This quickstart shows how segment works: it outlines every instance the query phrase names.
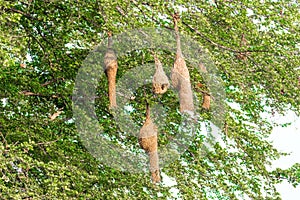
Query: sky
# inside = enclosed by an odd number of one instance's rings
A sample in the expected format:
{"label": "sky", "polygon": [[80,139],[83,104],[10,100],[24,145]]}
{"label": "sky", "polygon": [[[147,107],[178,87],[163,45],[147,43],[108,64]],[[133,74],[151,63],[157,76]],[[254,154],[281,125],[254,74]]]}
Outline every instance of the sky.
{"label": "sky", "polygon": [[[271,120],[276,120],[276,122],[284,123],[289,122],[293,123],[287,127],[278,127],[274,128],[272,133],[269,139],[273,142],[274,147],[283,152],[290,153],[290,155],[282,157],[271,164],[273,164],[272,168],[274,169],[279,168],[286,169],[290,167],[296,163],[300,163],[300,117],[297,117],[294,113],[290,111],[285,116],[281,116],[277,115]],[[282,184],[277,184],[276,188],[277,188],[281,195],[283,200],[300,200],[300,186],[294,187],[285,180]]]}
{"label": "sky", "polygon": [[[272,121],[280,124],[291,123],[289,126],[285,127],[279,126],[274,128],[271,135],[270,134],[269,140],[274,146],[277,150],[287,153],[291,154],[287,156],[283,156],[277,160],[272,162],[272,167],[268,170],[273,170],[277,168],[287,169],[296,163],[300,163],[300,117],[297,117],[292,111],[288,111],[284,116],[277,114],[273,116],[268,116],[271,122]],[[276,185],[278,192],[280,193],[283,200],[300,200],[300,186],[294,187],[289,183],[286,180],[281,183]],[[170,192],[174,198],[179,199],[178,196],[180,193],[176,187],[177,183],[175,179],[168,176],[162,172],[163,185],[171,187]]]}

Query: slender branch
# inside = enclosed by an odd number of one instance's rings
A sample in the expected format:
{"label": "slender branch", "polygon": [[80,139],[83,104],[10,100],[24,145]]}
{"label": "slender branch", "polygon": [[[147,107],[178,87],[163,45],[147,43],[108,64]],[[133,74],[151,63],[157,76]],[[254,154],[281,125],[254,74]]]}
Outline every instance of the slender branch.
{"label": "slender branch", "polygon": [[37,42],[37,43],[42,50],[42,51],[44,55],[48,61],[49,65],[52,66],[52,63],[48,56],[48,53],[47,55],[46,50],[42,43],[40,42],[38,38],[37,38],[26,28],[25,27],[26,34],[27,32],[28,37],[30,37]]}
{"label": "slender branch", "polygon": [[64,80],[64,78],[56,78],[58,79],[53,79],[42,84],[40,85],[42,86],[46,86],[50,84],[54,83],[60,80]]}
{"label": "slender branch", "polygon": [[99,28],[103,27],[98,23],[92,20],[87,18],[88,17],[82,16],[83,19],[92,24],[96,27]]}
{"label": "slender branch", "polygon": [[38,20],[38,19],[29,14],[17,9],[13,8],[4,8],[4,11],[11,11],[11,12],[20,14],[26,17],[27,18],[31,19]]}
{"label": "slender branch", "polygon": [[[55,49],[55,46],[44,36],[39,27],[36,27],[36,31],[37,30],[39,35],[43,38],[44,42],[45,40],[47,44],[48,43],[52,48],[53,49]],[[54,56],[56,60],[58,60],[56,55],[56,51],[52,51]],[[52,66],[52,62],[50,66],[51,68]]]}
{"label": "slender branch", "polygon": [[26,96],[32,96],[47,97],[58,98],[61,96],[57,95],[46,95],[38,93],[34,93],[29,91],[21,91],[20,94],[22,94]]}
{"label": "slender branch", "polygon": [[205,94],[210,96],[212,95],[208,92],[200,89],[199,88],[195,88],[195,90],[198,92],[202,92],[200,93]]}
{"label": "slender branch", "polygon": [[38,145],[44,145],[42,146],[50,144],[57,142],[60,138],[61,140],[61,137],[57,139],[52,141],[43,142],[35,143]]}
{"label": "slender branch", "polygon": [[219,44],[215,42],[207,37],[202,33],[195,28],[190,25],[182,20],[182,23],[186,26],[192,30],[198,35],[200,36],[207,41],[217,47],[221,49],[227,50],[235,53],[242,53],[259,52],[271,52],[267,50],[250,50],[242,51],[227,47]]}
{"label": "slender branch", "polygon": [[8,144],[7,141],[1,131],[0,134],[2,138],[4,145],[5,143],[5,148],[7,149],[8,148]]}
{"label": "slender branch", "polygon": [[[135,0],[131,0],[131,1],[135,6],[143,15],[146,20],[147,20],[147,17],[161,26],[167,29],[172,30],[174,29],[170,27],[169,27],[165,25],[161,24],[162,23],[157,20],[157,18],[156,20],[152,14],[152,16],[148,16],[139,6],[139,5]],[[152,7],[150,4],[141,3],[144,5],[146,5]]]}

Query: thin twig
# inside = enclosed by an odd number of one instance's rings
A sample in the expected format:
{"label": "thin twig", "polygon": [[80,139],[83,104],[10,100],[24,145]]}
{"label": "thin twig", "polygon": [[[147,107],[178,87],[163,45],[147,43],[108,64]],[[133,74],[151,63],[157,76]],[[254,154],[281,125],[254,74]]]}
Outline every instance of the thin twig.
{"label": "thin twig", "polygon": [[38,93],[34,93],[29,91],[24,90],[26,91],[22,91],[18,93],[25,95],[26,96],[32,96],[47,97],[58,98],[61,96],[57,95],[46,95]]}
{"label": "thin twig", "polygon": [[42,86],[46,86],[50,84],[54,83],[60,80],[64,80],[64,78],[56,78],[58,79],[53,79],[49,81],[42,84],[40,85]]}
{"label": "thin twig", "polygon": [[58,138],[58,139],[51,141],[43,142],[35,143],[38,145],[44,145],[42,146],[49,144],[55,143],[56,142],[60,139],[62,138]]}
{"label": "thin twig", "polygon": [[2,133],[1,131],[0,134],[3,140],[3,142],[5,145],[5,149],[7,149],[8,148],[8,144],[3,134]]}
{"label": "thin twig", "polygon": [[259,52],[271,52],[267,50],[248,50],[244,51],[238,50],[224,46],[217,43],[207,37],[202,33],[195,28],[190,25],[182,20],[182,23],[186,26],[192,30],[198,35],[200,36],[207,41],[217,47],[221,49],[227,50],[235,53],[242,53]]}
{"label": "thin twig", "polygon": [[4,11],[9,11],[20,14],[26,17],[27,18],[31,19],[38,20],[38,19],[29,14],[24,12],[20,10],[18,10],[14,8],[5,8]]}
{"label": "thin twig", "polygon": [[[170,30],[173,30],[173,28],[167,26],[162,24],[156,19],[152,16],[154,15],[150,16],[149,16],[145,13],[147,12],[145,12],[140,8],[138,4],[135,0],[131,0],[131,1],[135,6],[143,15],[146,20],[148,20],[150,19],[158,24],[163,27]],[[149,4],[146,4],[148,6],[153,7]],[[145,4],[146,3],[142,3],[144,6]],[[147,18],[148,16],[148,19]]]}

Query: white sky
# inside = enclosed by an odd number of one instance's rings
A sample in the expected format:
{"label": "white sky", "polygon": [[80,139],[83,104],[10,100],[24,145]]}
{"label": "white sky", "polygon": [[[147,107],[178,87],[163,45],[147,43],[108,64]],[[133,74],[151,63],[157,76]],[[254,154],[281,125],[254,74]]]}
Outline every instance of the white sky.
{"label": "white sky", "polygon": [[[297,117],[294,113],[290,111],[285,116],[281,116],[277,114],[274,117],[268,116],[270,120],[280,124],[292,122],[288,127],[275,127],[269,139],[273,143],[274,147],[283,152],[290,153],[290,155],[282,157],[272,163],[272,166],[270,170],[278,168],[285,169],[289,168],[296,163],[300,163],[300,117]],[[276,187],[281,196],[283,200],[300,200],[300,185],[295,188],[289,183],[286,180],[281,183],[276,185]],[[174,198],[179,199],[180,193],[176,187],[177,183],[175,179],[169,177],[164,173],[162,171],[163,185],[166,186],[171,187],[170,192]]]}
{"label": "white sky", "polygon": [[[274,128],[273,132],[270,137],[270,140],[273,141],[274,146],[279,150],[289,153],[292,153],[288,156],[283,157],[273,162],[273,169],[279,168],[286,169],[290,167],[296,163],[300,163],[300,117],[296,117],[296,116],[293,112],[289,112],[284,116],[277,116],[272,120],[276,120],[276,122],[284,123],[287,122],[292,122],[292,124],[287,127],[278,127]],[[277,188],[281,195],[283,200],[300,200],[300,186],[295,188],[290,184],[286,180],[282,183],[277,185],[276,189]]]}

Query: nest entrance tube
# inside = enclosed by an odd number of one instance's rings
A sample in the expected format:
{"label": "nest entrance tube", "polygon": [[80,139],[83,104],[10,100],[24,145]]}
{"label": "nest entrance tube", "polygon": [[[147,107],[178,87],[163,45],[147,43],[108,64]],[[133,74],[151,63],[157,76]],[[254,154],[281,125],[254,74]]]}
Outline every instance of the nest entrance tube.
{"label": "nest entrance tube", "polygon": [[109,101],[110,103],[109,108],[113,108],[117,107],[116,98],[116,77],[118,65],[117,62],[117,58],[113,49],[112,48],[112,33],[110,32],[108,32],[108,46],[104,59],[104,67],[105,73],[107,77],[108,81],[108,89]]}
{"label": "nest entrance tube", "polygon": [[139,139],[139,143],[142,149],[148,154],[149,158],[149,163],[150,167],[149,167],[151,175],[151,179],[153,183],[155,183],[160,182],[161,178],[160,179],[159,166],[159,161],[157,147],[158,147],[157,136],[157,127],[152,121],[150,117],[150,110],[149,105],[147,102],[146,109],[146,119],[141,129],[140,128]]}
{"label": "nest entrance tube", "polygon": [[175,88],[179,90],[180,111],[181,113],[188,112],[194,112],[193,94],[190,79],[190,75],[184,58],[181,49],[181,45],[179,33],[178,28],[179,15],[178,14],[174,14],[173,16],[176,39],[177,48],[176,55],[173,67],[171,71],[171,78],[172,84]]}
{"label": "nest entrance tube", "polygon": [[155,68],[156,70],[152,80],[152,87],[153,93],[158,94],[164,94],[167,90],[168,89],[170,84],[168,78],[165,73],[163,69],[162,64],[158,58],[155,53],[153,53],[155,64]]}

